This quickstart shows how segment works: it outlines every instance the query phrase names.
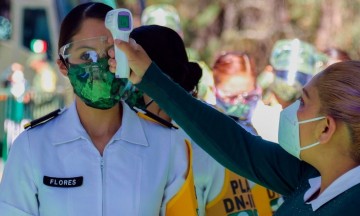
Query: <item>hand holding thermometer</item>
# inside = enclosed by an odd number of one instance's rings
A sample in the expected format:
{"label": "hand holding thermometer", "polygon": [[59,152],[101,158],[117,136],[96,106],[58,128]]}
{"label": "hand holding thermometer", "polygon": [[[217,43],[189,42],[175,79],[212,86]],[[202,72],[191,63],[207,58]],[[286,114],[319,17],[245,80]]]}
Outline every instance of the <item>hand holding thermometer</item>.
{"label": "hand holding thermometer", "polygon": [[[108,12],[106,16],[105,23],[106,28],[110,30],[114,39],[120,39],[127,42],[129,41],[129,35],[133,28],[133,20],[131,12],[129,10],[122,8],[118,8],[120,9],[115,9]],[[128,61],[126,55],[118,48],[114,45],[115,54],[115,58],[117,63],[115,77],[118,78],[129,78],[130,69],[128,65]]]}

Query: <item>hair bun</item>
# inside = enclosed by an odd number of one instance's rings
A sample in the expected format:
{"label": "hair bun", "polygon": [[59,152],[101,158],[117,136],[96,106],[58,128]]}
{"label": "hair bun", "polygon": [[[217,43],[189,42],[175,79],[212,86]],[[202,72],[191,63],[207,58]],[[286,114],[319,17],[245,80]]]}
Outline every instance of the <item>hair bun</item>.
{"label": "hair bun", "polygon": [[186,69],[187,67],[187,69],[185,73],[185,78],[183,81],[182,85],[184,89],[188,91],[192,91],[198,84],[202,76],[202,69],[197,62],[188,62]]}

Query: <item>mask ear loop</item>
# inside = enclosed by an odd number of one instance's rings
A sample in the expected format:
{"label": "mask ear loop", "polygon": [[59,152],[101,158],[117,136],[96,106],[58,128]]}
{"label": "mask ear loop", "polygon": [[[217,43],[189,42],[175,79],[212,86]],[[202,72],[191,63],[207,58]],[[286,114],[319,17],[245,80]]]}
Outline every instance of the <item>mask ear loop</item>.
{"label": "mask ear loop", "polygon": [[140,113],[146,116],[147,116],[152,119],[169,128],[179,129],[178,128],[178,127],[172,124],[172,123],[165,120],[151,112],[147,110],[147,107],[151,105],[154,101],[152,98],[151,101],[146,104],[144,109],[140,109],[134,106],[133,108],[132,106],[132,110],[139,114]]}
{"label": "mask ear loop", "polygon": [[69,70],[69,66],[68,68],[66,61],[61,54],[59,54],[59,58],[65,66],[67,70]]}
{"label": "mask ear loop", "polygon": [[145,109],[147,109],[154,101],[152,98],[151,101],[150,101],[146,104],[145,105]]}

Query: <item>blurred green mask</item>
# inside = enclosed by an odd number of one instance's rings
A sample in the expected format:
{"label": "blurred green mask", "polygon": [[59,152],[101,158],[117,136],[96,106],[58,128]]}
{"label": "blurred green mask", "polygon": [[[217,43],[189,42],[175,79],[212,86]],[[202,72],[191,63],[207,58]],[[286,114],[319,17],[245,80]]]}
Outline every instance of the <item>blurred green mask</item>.
{"label": "blurred green mask", "polygon": [[158,25],[167,27],[172,29],[177,32],[182,32],[182,30],[180,22],[180,18],[176,9],[174,6],[167,4],[156,4],[154,5],[148,6],[143,12],[141,18],[141,24],[144,25]]}
{"label": "blurred green mask", "polygon": [[292,101],[296,99],[301,94],[301,90],[304,85],[311,79],[316,72],[316,68],[317,54],[315,47],[310,44],[305,42],[298,39],[293,39],[289,40],[280,40],[276,42],[273,48],[270,60],[271,64],[275,71],[275,78],[271,88],[276,95],[286,101]]}

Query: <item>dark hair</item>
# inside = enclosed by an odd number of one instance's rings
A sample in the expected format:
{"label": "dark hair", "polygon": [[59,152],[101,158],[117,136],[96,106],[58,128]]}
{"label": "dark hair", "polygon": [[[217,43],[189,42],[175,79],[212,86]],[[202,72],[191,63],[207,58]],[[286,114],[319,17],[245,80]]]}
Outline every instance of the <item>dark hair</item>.
{"label": "dark hair", "polygon": [[88,18],[94,18],[105,21],[106,13],[114,8],[102,3],[98,3],[90,2],[88,3],[81,4],[72,9],[66,16],[62,22],[60,30],[60,34],[58,44],[58,49],[67,44],[71,42],[72,37],[79,31],[84,20]]}
{"label": "dark hair", "polygon": [[197,63],[189,62],[184,44],[178,33],[171,29],[166,27],[155,25],[148,25],[136,28],[131,32],[130,37],[134,39],[139,44],[142,46],[149,56],[161,69],[166,74],[187,91],[192,91],[197,85],[202,75],[202,70]]}
{"label": "dark hair", "polygon": [[343,50],[342,50],[334,47],[330,47],[325,50],[324,51],[325,54],[330,57],[336,59],[340,61],[346,61],[351,60],[351,59],[347,52]]}

